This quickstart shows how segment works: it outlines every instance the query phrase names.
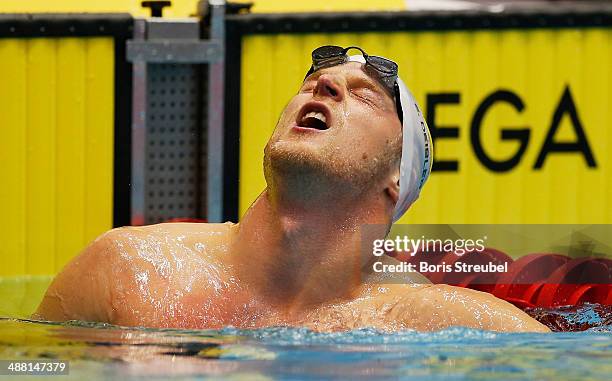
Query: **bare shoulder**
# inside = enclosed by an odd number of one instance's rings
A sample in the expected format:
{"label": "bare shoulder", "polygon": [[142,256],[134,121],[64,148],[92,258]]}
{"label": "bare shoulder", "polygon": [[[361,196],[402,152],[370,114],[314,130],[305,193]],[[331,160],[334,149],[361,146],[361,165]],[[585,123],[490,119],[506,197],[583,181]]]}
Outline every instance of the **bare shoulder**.
{"label": "bare shoulder", "polygon": [[[488,293],[449,285],[438,284],[419,288],[406,288],[402,301],[403,308],[406,318],[412,320],[417,329],[430,330],[437,330],[452,326],[461,326],[473,328],[509,332],[549,332],[549,329],[515,306]],[[401,287],[394,291],[399,292]]]}
{"label": "bare shoulder", "polygon": [[113,229],[101,235],[92,242],[59,273],[51,284],[34,316],[50,320],[69,320],[73,319],[116,323],[121,315],[125,315],[127,305],[134,306],[130,314],[146,313],[153,303],[162,303],[167,295],[176,294],[175,289],[189,288],[208,267],[216,265],[227,251],[231,240],[234,224],[170,223],[137,227],[125,227]]}
{"label": "bare shoulder", "polygon": [[173,265],[177,262],[186,262],[204,260],[215,262],[227,252],[232,239],[235,225],[230,223],[220,224],[192,223],[164,223],[160,224],[132,227],[123,227],[110,230],[96,239],[85,252],[93,251],[106,253],[107,257],[98,259],[110,261],[116,266],[118,262],[133,265],[152,265],[156,267]]}
{"label": "bare shoulder", "polygon": [[147,243],[158,245],[170,245],[175,244],[180,245],[186,248],[193,248],[199,251],[208,252],[219,251],[216,249],[222,249],[227,240],[231,240],[237,224],[229,223],[164,223],[144,226],[124,227],[111,230],[96,239],[120,246],[131,245],[137,248],[142,248],[143,240]]}
{"label": "bare shoulder", "polygon": [[107,271],[110,258],[114,257],[115,251],[108,231],[93,241],[78,255],[67,264],[54,279],[47,290],[38,308],[33,317],[42,319],[58,321],[73,320],[100,321],[108,321],[105,307],[110,301],[110,286],[112,282]]}

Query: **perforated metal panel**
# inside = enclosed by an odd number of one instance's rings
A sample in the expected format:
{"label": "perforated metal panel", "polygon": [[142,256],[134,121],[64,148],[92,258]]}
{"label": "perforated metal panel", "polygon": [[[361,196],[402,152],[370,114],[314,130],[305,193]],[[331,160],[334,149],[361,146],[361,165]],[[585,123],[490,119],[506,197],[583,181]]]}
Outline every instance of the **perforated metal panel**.
{"label": "perforated metal panel", "polygon": [[145,176],[146,191],[145,198],[145,223],[155,223],[178,217],[201,217],[201,158],[205,156],[200,152],[203,137],[200,111],[201,107],[201,78],[199,65],[175,64],[149,64],[147,71],[146,150],[147,150]]}

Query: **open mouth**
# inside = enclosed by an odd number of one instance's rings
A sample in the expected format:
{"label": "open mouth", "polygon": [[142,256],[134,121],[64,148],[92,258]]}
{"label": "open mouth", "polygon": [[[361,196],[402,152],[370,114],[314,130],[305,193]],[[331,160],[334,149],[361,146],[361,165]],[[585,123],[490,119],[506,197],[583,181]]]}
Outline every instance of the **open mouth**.
{"label": "open mouth", "polygon": [[299,127],[306,128],[314,129],[323,131],[328,129],[330,120],[329,116],[329,112],[327,108],[323,105],[317,102],[306,103],[302,109],[299,114],[296,122]]}

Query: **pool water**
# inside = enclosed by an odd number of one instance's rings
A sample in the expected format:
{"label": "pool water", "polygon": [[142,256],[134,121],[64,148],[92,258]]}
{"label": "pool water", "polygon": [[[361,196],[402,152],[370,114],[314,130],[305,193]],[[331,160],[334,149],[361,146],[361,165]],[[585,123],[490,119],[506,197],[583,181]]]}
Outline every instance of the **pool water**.
{"label": "pool water", "polygon": [[612,372],[612,330],[609,326],[597,327],[581,332],[559,332],[548,334],[507,334],[461,328],[456,328],[430,333],[407,331],[390,334],[367,329],[338,333],[317,333],[301,328],[271,328],[255,330],[239,330],[231,328],[220,330],[188,330],[128,328],[96,323],[74,322],[61,324],[0,317],[0,359],[60,359],[70,361],[70,375],[52,378],[81,380],[104,379],[251,379],[255,380],[386,379],[458,380],[469,379],[492,380],[561,380],[608,380]]}
{"label": "pool water", "polygon": [[[367,329],[338,333],[317,333],[301,328],[271,328],[255,330],[239,330],[232,328],[220,330],[196,330],[129,328],[97,323],[78,322],[56,323],[31,320],[26,318],[34,311],[52,277],[0,278],[0,360],[49,359],[70,361],[69,376],[52,376],[52,380],[141,379],[171,379],[180,380],[203,379],[261,380],[380,379],[464,380],[532,380],[596,380],[609,379],[612,372],[612,306],[586,305],[579,308],[535,309],[528,313],[555,329],[586,330],[581,332],[557,332],[549,334],[506,334],[459,328],[430,333],[407,331],[390,334]],[[19,380],[34,379],[27,376],[20,376]]]}

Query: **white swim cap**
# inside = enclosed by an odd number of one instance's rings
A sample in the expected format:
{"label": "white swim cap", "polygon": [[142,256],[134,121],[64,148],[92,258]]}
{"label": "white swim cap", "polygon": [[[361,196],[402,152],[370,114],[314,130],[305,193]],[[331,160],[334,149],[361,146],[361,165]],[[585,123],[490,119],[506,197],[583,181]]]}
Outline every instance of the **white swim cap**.
{"label": "white swim cap", "polygon": [[[433,160],[433,148],[431,134],[414,97],[402,80],[398,76],[397,81],[400,94],[400,102],[402,110],[402,149],[400,167],[399,192],[399,198],[394,210],[392,222],[395,223],[403,215],[419,196],[421,189],[428,178],[431,171]],[[365,64],[365,58],[361,55],[354,55],[349,57],[349,62],[359,62]]]}

